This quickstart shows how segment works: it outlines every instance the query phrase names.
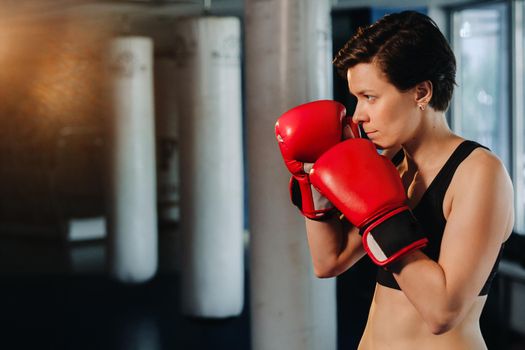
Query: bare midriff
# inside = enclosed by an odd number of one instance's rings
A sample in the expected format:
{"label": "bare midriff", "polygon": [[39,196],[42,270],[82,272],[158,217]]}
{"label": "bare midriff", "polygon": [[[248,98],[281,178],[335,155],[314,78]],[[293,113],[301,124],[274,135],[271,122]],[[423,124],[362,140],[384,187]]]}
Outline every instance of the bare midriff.
{"label": "bare midriff", "polygon": [[369,314],[367,324],[358,348],[360,350],[380,350],[384,349],[395,350],[422,350],[440,350],[444,349],[451,350],[478,350],[487,349],[479,327],[479,319],[487,296],[479,296],[461,322],[447,332],[437,335],[433,334],[428,326],[402,291],[386,287],[376,284],[376,288]]}

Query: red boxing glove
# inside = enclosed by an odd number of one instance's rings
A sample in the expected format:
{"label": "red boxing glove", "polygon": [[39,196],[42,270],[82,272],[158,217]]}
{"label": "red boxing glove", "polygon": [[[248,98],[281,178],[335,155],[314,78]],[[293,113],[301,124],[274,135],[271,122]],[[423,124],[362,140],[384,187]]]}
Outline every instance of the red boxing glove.
{"label": "red boxing glove", "polygon": [[360,229],[364,248],[373,261],[380,266],[385,266],[412,250],[420,248],[427,244],[428,240],[422,233],[415,218],[406,204],[406,194],[397,170],[389,159],[378,154],[375,147],[371,141],[364,139],[349,139],[333,147],[316,161],[310,173],[311,182],[324,195],[343,213],[350,222]]}
{"label": "red boxing glove", "polygon": [[346,109],[342,104],[331,100],[321,100],[303,104],[289,110],[278,119],[275,126],[275,134],[285,163],[288,169],[292,174],[289,187],[292,201],[299,209],[303,215],[311,219],[323,219],[335,209],[331,203],[311,186],[308,173],[312,165],[323,153],[336,144],[342,141],[344,137],[353,136],[358,136],[358,127],[346,117]]}

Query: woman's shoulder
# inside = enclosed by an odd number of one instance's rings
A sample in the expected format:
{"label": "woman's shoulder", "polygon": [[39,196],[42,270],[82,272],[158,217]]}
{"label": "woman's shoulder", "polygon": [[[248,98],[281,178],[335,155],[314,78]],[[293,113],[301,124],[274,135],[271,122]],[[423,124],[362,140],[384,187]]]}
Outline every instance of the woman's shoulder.
{"label": "woman's shoulder", "polygon": [[482,147],[477,147],[460,163],[453,178],[453,181],[456,194],[468,191],[481,191],[488,196],[492,196],[496,194],[508,197],[513,197],[513,191],[511,179],[503,162],[498,156],[489,150]]}
{"label": "woman's shoulder", "polygon": [[496,154],[482,147],[478,147],[471,152],[458,167],[454,176],[450,187],[452,191],[451,196],[449,217],[454,210],[462,214],[455,217],[464,220],[469,217],[477,217],[476,221],[490,227],[490,220],[496,222],[494,218],[498,218],[502,234],[502,241],[506,240],[512,230],[514,220],[513,211],[514,192],[511,180],[503,162]]}
{"label": "woman's shoulder", "polygon": [[462,175],[468,179],[469,178],[478,176],[483,177],[491,177],[498,174],[504,175],[508,175],[504,164],[498,156],[486,148],[478,147],[472,151],[458,167],[458,175]]}

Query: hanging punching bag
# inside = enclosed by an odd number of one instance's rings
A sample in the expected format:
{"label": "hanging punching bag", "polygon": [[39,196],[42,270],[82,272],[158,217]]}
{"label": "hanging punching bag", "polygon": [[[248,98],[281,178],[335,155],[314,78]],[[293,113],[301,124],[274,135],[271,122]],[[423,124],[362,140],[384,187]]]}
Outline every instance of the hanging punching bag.
{"label": "hanging punching bag", "polygon": [[112,96],[112,117],[109,129],[109,188],[108,217],[109,263],[110,273],[120,282],[139,283],[148,280],[155,274],[157,267],[157,227],[155,157],[152,59],[153,53],[153,44],[151,39],[144,37],[120,37],[111,41],[109,49],[109,59],[110,89]]}
{"label": "hanging punching bag", "polygon": [[240,21],[236,18],[200,17],[177,21],[174,26],[174,49],[177,61],[176,68],[180,125],[181,212],[182,256],[182,309],[185,314],[199,317],[222,318],[241,314],[244,300],[243,226],[242,129],[241,100],[240,37]]}

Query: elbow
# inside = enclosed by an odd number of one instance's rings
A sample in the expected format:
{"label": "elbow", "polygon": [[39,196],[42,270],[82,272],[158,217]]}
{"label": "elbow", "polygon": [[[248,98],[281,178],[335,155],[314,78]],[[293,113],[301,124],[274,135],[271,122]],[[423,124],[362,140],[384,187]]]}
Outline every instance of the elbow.
{"label": "elbow", "polygon": [[335,266],[327,265],[323,266],[314,266],[314,273],[317,278],[324,279],[329,278],[336,277],[338,274],[337,270]]}
{"label": "elbow", "polygon": [[447,332],[452,329],[452,327],[451,323],[447,322],[431,322],[433,323],[429,323],[429,327],[432,334],[437,335],[441,335]]}
{"label": "elbow", "polygon": [[459,321],[459,317],[458,313],[446,311],[447,312],[441,312],[438,314],[433,316],[431,319],[427,320],[427,324],[431,332],[435,335],[440,335],[445,333],[449,331],[455,327]]}
{"label": "elbow", "polygon": [[326,269],[322,270],[318,269],[314,269],[314,273],[317,278],[323,279],[335,277],[338,276],[332,270]]}

